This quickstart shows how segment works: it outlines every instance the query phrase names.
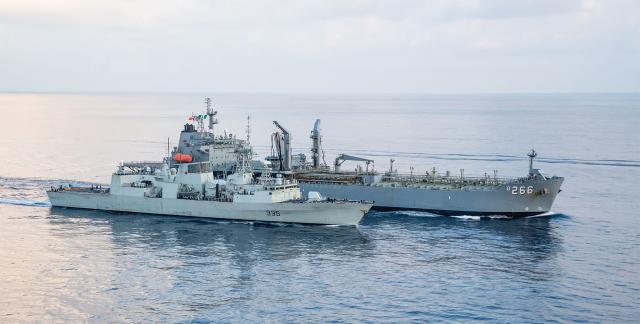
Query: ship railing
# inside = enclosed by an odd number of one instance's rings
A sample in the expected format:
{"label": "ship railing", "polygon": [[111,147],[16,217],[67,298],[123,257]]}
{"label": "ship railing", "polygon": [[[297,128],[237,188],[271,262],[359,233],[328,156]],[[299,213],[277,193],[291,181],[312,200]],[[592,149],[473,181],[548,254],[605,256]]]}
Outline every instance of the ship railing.
{"label": "ship railing", "polygon": [[374,203],[373,201],[363,200],[338,199],[337,198],[325,197],[325,199],[319,200],[311,201],[307,199],[298,199],[290,201],[289,202],[311,203],[322,204],[328,204],[326,203],[335,204],[341,204],[358,203],[362,204],[363,203]]}
{"label": "ship railing", "polygon": [[421,175],[399,174],[392,175],[386,175],[382,177],[382,180],[388,182],[416,183],[437,184],[452,184],[475,185],[501,185],[525,180],[528,178],[502,177],[478,176],[467,176],[459,177],[461,176],[432,175]]}
{"label": "ship railing", "polygon": [[330,184],[349,184],[354,183],[354,181],[338,180],[317,179],[316,179],[304,179],[305,182],[310,183]]}
{"label": "ship railing", "polygon": [[224,196],[217,197],[213,196],[205,196],[202,200],[212,201],[221,202],[233,202],[233,198]]}
{"label": "ship railing", "polygon": [[[160,169],[165,162],[159,161],[128,161],[126,162],[122,162],[119,166],[118,170],[113,174],[120,175],[128,175],[143,174],[152,175],[155,169]],[[150,171],[145,170],[147,167],[150,168]]]}
{"label": "ship railing", "polygon": [[270,190],[277,190],[290,188],[294,188],[299,187],[298,183],[294,183],[290,184],[274,185],[264,185],[265,189]]}
{"label": "ship railing", "polygon": [[[462,187],[467,186],[496,186],[520,183],[531,180],[531,176],[519,177],[504,176],[500,177],[491,176],[487,174],[483,176],[467,176],[436,174],[400,174],[396,173],[392,174],[382,174],[380,178],[382,182],[397,182],[405,184],[439,185],[458,186]],[[362,175],[352,171],[334,172],[315,172],[301,173],[296,175],[297,179],[306,182],[330,184],[346,184],[363,183]],[[381,174],[369,172],[370,175],[379,175]],[[380,183],[379,180],[371,184]]]}
{"label": "ship railing", "polygon": [[125,167],[137,168],[149,166],[150,167],[158,166],[162,166],[163,162],[161,161],[147,161],[141,160],[143,161],[127,161],[122,163],[122,166]]}
{"label": "ship railing", "polygon": [[79,187],[65,186],[61,185],[57,187],[51,186],[49,191],[54,192],[59,192],[70,191],[79,192],[102,193],[107,193],[111,192],[109,187],[104,187],[101,185],[95,185]]}

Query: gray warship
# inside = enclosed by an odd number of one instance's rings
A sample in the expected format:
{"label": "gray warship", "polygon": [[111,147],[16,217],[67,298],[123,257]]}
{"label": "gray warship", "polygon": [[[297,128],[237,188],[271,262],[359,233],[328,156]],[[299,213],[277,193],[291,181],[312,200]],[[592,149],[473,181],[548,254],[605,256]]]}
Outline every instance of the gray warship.
{"label": "gray warship", "polygon": [[[261,161],[251,160],[256,177],[262,172],[275,172],[293,176],[297,181],[304,196],[316,191],[328,199],[365,200],[374,202],[373,210],[414,210],[449,216],[463,215],[478,216],[502,215],[512,217],[532,216],[549,212],[561,188],[564,177],[548,176],[532,165],[538,154],[533,150],[528,154],[529,160],[528,173],[521,177],[498,177],[495,171],[492,176],[486,174],[480,177],[466,176],[463,171],[458,175],[453,175],[448,171],[441,173],[434,168],[422,174],[400,174],[394,167],[392,158],[387,172],[379,172],[373,169],[373,160],[346,154],[336,156],[332,168],[325,163],[322,145],[321,120],[316,120],[311,135],[311,161],[307,162],[306,154],[292,154],[291,143],[292,134],[277,121],[273,122],[277,130],[271,136],[271,154],[265,158],[266,164]],[[192,157],[195,162],[211,160],[213,172],[232,172],[238,157],[251,148],[247,131],[247,140],[239,139],[229,133],[217,139],[212,139],[197,131],[193,126],[185,125],[185,129],[181,132],[179,145],[173,148],[173,154],[183,154]],[[342,170],[342,164],[347,161],[362,163],[352,171]]]}
{"label": "gray warship", "polygon": [[[267,222],[337,225],[357,225],[372,206],[370,202],[327,199],[322,199],[319,193],[309,192],[303,196],[297,181],[291,172],[272,172],[262,169],[259,176],[253,171],[251,161],[252,152],[248,142],[239,140],[230,134],[217,135],[213,132],[217,113],[211,109],[211,100],[207,100],[207,114],[191,116],[180,137],[181,146],[161,161],[122,162],[112,175],[110,187],[95,186],[85,187],[61,186],[47,191],[52,207],[77,208],[136,213]],[[204,128],[207,118],[209,129]]]}

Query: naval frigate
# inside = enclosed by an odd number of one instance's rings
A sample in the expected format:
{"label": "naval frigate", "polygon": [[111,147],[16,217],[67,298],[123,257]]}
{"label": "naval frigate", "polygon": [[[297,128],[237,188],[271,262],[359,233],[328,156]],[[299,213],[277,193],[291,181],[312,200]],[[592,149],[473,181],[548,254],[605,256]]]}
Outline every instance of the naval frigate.
{"label": "naval frigate", "polygon": [[[160,162],[146,161],[121,163],[112,175],[110,187],[95,186],[85,187],[61,186],[47,191],[51,206],[166,215],[271,222],[337,225],[357,225],[372,206],[370,202],[330,199],[322,199],[318,193],[310,192],[302,195],[298,182],[290,172],[268,172],[263,169],[257,177],[250,162],[251,148],[246,142],[228,134],[216,136],[213,130],[217,123],[216,112],[212,110],[210,100],[207,100],[207,114],[191,116],[180,137],[181,148],[170,154]],[[209,131],[203,125],[208,118]]]}
{"label": "naval frigate", "polygon": [[[434,168],[422,174],[401,174],[392,166],[395,160],[391,159],[389,170],[381,173],[373,169],[374,160],[345,154],[338,155],[331,168],[325,161],[322,147],[321,120],[316,120],[311,135],[311,161],[307,162],[306,154],[292,154],[291,142],[292,134],[277,121],[273,122],[276,128],[271,138],[271,154],[265,158],[266,165],[260,161],[252,161],[253,169],[257,176],[264,172],[276,172],[291,175],[298,181],[303,194],[315,192],[328,199],[341,199],[374,201],[373,210],[419,210],[444,215],[473,215],[482,216],[503,215],[512,217],[531,216],[549,212],[564,181],[563,177],[545,175],[542,170],[532,166],[537,154],[533,149],[528,155],[529,163],[528,173],[521,177],[498,177],[495,170],[492,176],[486,174],[480,177],[466,176],[462,170],[460,175],[453,175],[448,171],[441,173]],[[198,132],[186,125],[180,136],[180,141],[172,153],[188,155],[198,161],[211,161],[213,169],[220,171],[230,170],[241,153],[252,148],[248,140],[240,140],[229,134],[215,141],[215,145],[209,145],[211,140],[201,141]],[[342,164],[348,160],[365,164],[364,169],[359,165],[352,171],[342,170]]]}

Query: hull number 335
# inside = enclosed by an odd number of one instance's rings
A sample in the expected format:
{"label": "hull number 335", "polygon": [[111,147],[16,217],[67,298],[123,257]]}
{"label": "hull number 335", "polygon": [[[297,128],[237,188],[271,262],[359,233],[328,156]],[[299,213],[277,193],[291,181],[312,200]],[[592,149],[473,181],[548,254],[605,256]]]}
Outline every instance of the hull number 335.
{"label": "hull number 335", "polygon": [[514,195],[532,194],[533,192],[533,186],[510,186],[512,187],[507,187],[507,190],[511,191],[511,194]]}
{"label": "hull number 335", "polygon": [[276,210],[266,210],[266,215],[272,217],[276,217],[280,216],[280,211]]}

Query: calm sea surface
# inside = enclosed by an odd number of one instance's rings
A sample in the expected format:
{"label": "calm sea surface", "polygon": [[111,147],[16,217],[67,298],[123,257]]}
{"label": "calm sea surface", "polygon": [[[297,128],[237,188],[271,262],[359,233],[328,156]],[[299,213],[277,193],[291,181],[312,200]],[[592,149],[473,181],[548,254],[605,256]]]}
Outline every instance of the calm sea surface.
{"label": "calm sea surface", "polygon": [[159,160],[166,152],[167,137],[174,143],[189,114],[203,111],[203,95],[170,95],[0,94],[0,322],[65,320],[72,321],[198,322],[203,321],[458,321],[537,322],[555,321],[632,322],[640,319],[640,98],[639,94],[383,96],[211,94],[221,122],[218,128],[245,138],[246,116],[251,115],[251,140],[262,158],[269,150],[273,119],[279,121],[293,133],[294,153],[308,152],[310,131],[316,118],[321,118],[328,163],[340,152],[374,158],[377,170],[387,169],[393,156],[400,171],[422,173],[431,167],[469,175],[492,174],[518,176],[527,172],[526,152],[533,147],[540,153],[536,165],[550,175],[567,177],[551,215],[517,220],[442,217],[426,213],[371,212],[359,227],[275,225],[49,208],[44,189],[66,183],[106,183],[120,160]]}

